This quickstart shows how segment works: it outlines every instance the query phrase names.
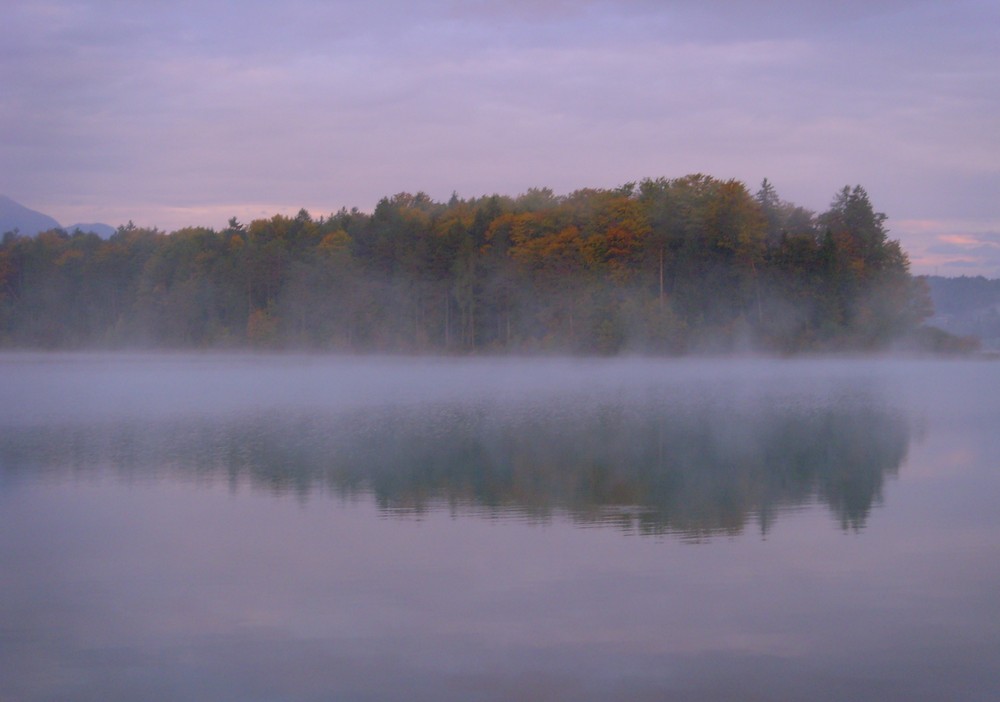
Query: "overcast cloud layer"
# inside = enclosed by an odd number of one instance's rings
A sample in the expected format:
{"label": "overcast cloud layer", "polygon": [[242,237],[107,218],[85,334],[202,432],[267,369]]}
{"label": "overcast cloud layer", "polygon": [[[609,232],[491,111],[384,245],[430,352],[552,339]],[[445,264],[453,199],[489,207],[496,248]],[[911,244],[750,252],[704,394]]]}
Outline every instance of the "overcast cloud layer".
{"label": "overcast cloud layer", "polygon": [[533,186],[547,186],[562,194],[581,187],[609,187],[648,177],[674,177],[696,172],[745,181],[753,190],[767,176],[784,199],[821,212],[844,184],[864,185],[921,273],[1000,275],[1000,5],[993,0],[937,2],[870,0],[838,2],[704,0],[589,2],[549,0],[262,1],[14,1],[5,7],[0,40],[0,193],[64,221],[129,221],[170,231],[190,224],[221,228],[232,215],[244,220],[307,208],[317,217],[347,206],[370,211],[381,196],[422,189],[436,199],[497,193],[516,195]]}

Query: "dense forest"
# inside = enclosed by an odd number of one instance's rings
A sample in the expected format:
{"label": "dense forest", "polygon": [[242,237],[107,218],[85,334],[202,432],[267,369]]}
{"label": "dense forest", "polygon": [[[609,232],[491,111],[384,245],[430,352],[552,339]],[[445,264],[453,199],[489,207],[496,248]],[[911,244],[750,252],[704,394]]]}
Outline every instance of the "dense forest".
{"label": "dense forest", "polygon": [[612,189],[584,189],[559,197],[548,189],[533,189],[515,198],[497,195],[437,202],[422,193],[385,197],[371,213],[345,209],[317,220],[305,211],[242,223],[233,218],[226,229],[186,228],[170,233],[124,224],[106,241],[92,234],[51,230],[30,238],[7,231],[0,245],[0,344],[9,348],[170,348],[251,347],[397,352],[469,352],[678,353],[753,350],[780,352],[884,348],[912,334],[932,311],[926,283],[909,275],[907,258],[861,186],[839,190],[828,211],[818,214],[781,200],[768,180],[753,194],[742,182],[691,175],[673,179],[649,179]]}

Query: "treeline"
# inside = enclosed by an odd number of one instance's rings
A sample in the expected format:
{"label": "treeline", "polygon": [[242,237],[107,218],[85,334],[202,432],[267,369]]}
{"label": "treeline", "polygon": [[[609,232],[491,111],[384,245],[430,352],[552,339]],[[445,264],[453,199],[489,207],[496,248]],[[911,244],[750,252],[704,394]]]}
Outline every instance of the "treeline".
{"label": "treeline", "polygon": [[93,235],[52,230],[31,238],[5,232],[0,249],[0,344],[37,348],[124,347],[255,347],[424,352],[528,351],[677,353],[750,349],[784,351],[882,348],[913,331],[931,312],[926,285],[909,275],[907,258],[861,186],[839,190],[829,210],[819,215],[781,200],[766,179],[755,194],[738,181],[693,175],[674,179],[651,179],[613,189],[583,189],[561,197],[546,189],[532,189],[518,197],[492,196],[436,202],[423,193],[384,197],[371,213],[345,209],[317,220],[303,209],[294,218],[280,215],[243,224],[233,218],[226,229],[186,228],[170,233],[125,224],[107,241]]}

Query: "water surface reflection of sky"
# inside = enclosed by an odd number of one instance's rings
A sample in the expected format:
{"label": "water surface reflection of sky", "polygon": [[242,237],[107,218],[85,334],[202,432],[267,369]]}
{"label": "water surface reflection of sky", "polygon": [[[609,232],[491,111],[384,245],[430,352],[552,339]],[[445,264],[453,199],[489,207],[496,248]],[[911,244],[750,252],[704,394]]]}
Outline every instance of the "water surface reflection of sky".
{"label": "water surface reflection of sky", "polygon": [[[483,403],[477,395],[493,381],[470,385],[486,364],[458,365],[467,382],[462,389],[438,387],[446,367],[419,381],[437,392],[432,411],[413,412],[413,389],[335,405],[314,388],[311,411],[296,411],[290,395],[261,399],[261,378],[304,384],[310,372],[275,361],[251,360],[252,373],[227,371],[210,358],[200,361],[211,392],[180,384],[182,367],[167,368],[172,385],[137,412],[111,408],[110,396],[129,404],[154,387],[158,360],[99,366],[96,378],[122,382],[96,389],[55,360],[0,376],[3,389],[66,386],[62,403],[42,398],[24,414],[0,409],[0,698],[17,700],[272,699],[647,699],[990,700],[1000,691],[994,676],[1000,661],[1000,532],[996,376],[989,364],[721,364],[557,367],[522,397],[549,412],[522,412],[512,391]],[[567,396],[592,400],[567,404],[557,399],[559,384],[586,375],[594,382],[587,388],[571,382]],[[256,400],[234,414],[226,387],[239,387]],[[338,375],[331,366],[314,359],[324,384]],[[92,411],[75,413],[68,399],[86,397]]]}

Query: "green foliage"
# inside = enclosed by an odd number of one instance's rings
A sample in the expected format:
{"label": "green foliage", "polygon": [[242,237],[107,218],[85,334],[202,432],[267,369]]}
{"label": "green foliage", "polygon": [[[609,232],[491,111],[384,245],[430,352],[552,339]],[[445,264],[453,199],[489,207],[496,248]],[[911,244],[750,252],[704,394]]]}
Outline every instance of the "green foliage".
{"label": "green foliage", "polygon": [[0,344],[27,347],[138,346],[176,347],[251,346],[421,352],[519,351],[676,353],[751,349],[777,351],[883,348],[912,331],[930,314],[925,287],[909,275],[907,259],[861,186],[839,190],[829,211],[818,216],[782,200],[767,180],[754,195],[741,182],[697,174],[674,179],[649,179],[610,190],[584,189],[559,197],[548,189],[533,189],[515,199],[497,196],[437,203],[424,193],[402,193],[382,199],[371,214],[344,210],[316,220],[305,210],[242,224],[232,217],[226,229],[187,228],[168,234],[124,224],[110,240],[55,230],[30,238],[7,234],[0,245]]}

